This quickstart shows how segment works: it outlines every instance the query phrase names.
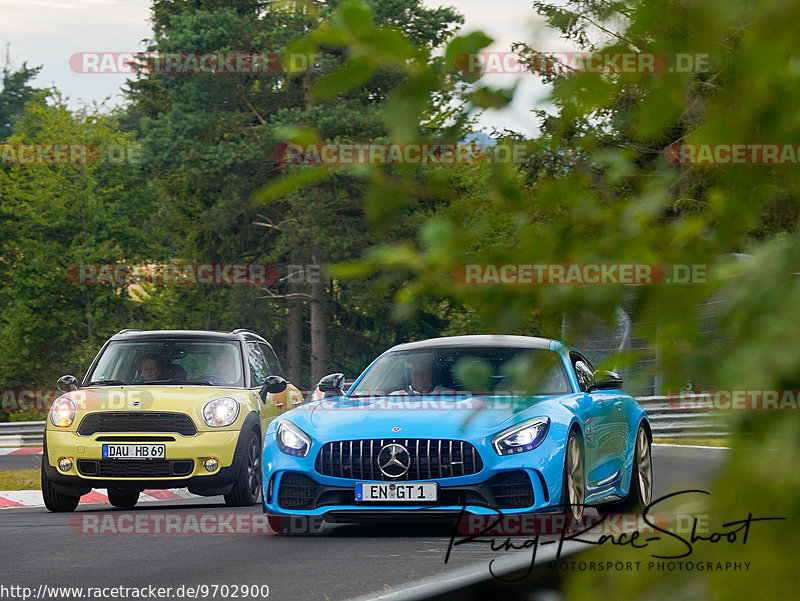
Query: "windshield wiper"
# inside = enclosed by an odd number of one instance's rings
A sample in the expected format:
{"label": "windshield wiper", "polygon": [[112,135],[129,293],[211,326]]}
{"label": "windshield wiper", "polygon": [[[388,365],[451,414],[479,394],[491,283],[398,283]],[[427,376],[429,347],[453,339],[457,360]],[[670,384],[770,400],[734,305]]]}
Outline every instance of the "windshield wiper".
{"label": "windshield wiper", "polygon": [[87,384],[87,386],[102,385],[110,386],[111,385],[117,386],[118,385],[124,385],[127,383],[120,380],[104,380],[100,381],[92,381]]}

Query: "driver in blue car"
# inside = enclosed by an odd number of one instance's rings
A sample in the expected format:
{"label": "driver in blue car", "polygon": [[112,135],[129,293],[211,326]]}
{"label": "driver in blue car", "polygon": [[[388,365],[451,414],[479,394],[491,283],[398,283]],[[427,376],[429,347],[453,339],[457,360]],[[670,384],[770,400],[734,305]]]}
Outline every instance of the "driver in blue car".
{"label": "driver in blue car", "polygon": [[420,357],[413,357],[406,365],[406,370],[409,379],[409,383],[404,391],[406,394],[424,395],[443,394],[453,393],[453,390],[443,385],[434,377],[435,371],[435,363],[433,357],[422,356]]}

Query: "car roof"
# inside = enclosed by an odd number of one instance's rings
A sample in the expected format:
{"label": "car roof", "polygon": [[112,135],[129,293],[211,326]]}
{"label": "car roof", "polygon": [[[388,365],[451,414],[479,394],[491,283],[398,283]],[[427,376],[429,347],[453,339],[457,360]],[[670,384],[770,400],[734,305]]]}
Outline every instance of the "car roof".
{"label": "car roof", "polygon": [[263,337],[252,331],[244,329],[239,329],[228,332],[204,330],[149,330],[127,329],[119,332],[109,339],[114,341],[123,340],[143,340],[169,338],[174,339],[197,339],[199,338],[217,340],[240,341],[257,341],[269,344]]}
{"label": "car roof", "polygon": [[505,347],[551,349],[555,345],[561,346],[560,342],[547,338],[511,335],[466,335],[436,338],[401,344],[393,347],[388,351],[403,351],[433,348],[454,347]]}

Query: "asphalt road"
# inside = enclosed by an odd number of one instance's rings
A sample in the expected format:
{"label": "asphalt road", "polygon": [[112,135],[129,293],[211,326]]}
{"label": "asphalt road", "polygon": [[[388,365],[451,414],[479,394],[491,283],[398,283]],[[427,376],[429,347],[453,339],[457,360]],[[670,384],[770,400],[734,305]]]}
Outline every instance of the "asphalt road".
{"label": "asphalt road", "polygon": [[25,455],[0,455],[0,471],[23,470],[38,469],[41,465],[41,454],[27,454]]}
{"label": "asphalt road", "polygon": [[[220,584],[237,585],[269,585],[269,599],[300,601],[336,601],[388,590],[413,580],[446,573],[470,565],[487,570],[489,561],[498,556],[483,545],[463,545],[455,549],[448,564],[443,563],[450,536],[449,528],[426,525],[397,526],[325,525],[318,535],[289,537],[259,534],[211,535],[119,535],[83,534],[75,531],[75,521],[94,515],[99,519],[120,512],[105,505],[82,506],[73,514],[51,514],[43,508],[0,509],[0,584],[32,587],[36,592],[38,585],[110,587],[172,587]],[[724,458],[725,450],[669,447],[653,447],[656,497],[687,484],[696,487],[708,484]],[[230,511],[215,498],[169,503],[142,503],[132,513],[228,513],[261,515],[258,507]]]}

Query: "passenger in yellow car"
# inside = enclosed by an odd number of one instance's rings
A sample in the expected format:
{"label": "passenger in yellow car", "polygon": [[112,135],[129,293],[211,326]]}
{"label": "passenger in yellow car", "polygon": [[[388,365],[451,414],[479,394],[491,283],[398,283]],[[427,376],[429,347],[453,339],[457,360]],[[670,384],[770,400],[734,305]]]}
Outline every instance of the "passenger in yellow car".
{"label": "passenger in yellow car", "polygon": [[221,382],[236,382],[239,378],[235,362],[232,348],[218,348],[213,355],[211,371],[217,378]]}

